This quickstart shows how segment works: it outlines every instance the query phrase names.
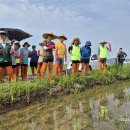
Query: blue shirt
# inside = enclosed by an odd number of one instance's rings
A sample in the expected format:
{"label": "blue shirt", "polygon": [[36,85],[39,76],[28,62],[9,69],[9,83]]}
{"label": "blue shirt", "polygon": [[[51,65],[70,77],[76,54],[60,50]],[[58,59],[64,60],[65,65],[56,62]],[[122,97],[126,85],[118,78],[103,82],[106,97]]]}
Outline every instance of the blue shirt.
{"label": "blue shirt", "polygon": [[31,51],[25,48],[21,48],[22,54],[22,58],[21,56],[22,60],[23,65],[24,64],[28,64],[28,56],[30,52]]}
{"label": "blue shirt", "polygon": [[88,48],[84,46],[80,49],[81,54],[81,58],[89,59],[91,55],[91,48]]}

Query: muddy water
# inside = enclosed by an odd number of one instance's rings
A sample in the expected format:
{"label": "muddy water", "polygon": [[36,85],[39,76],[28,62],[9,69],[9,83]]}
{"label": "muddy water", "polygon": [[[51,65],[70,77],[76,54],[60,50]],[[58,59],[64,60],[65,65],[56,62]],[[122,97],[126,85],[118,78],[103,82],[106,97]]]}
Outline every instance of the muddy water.
{"label": "muddy water", "polygon": [[62,97],[58,97],[57,99],[50,99],[35,103],[27,107],[17,109],[6,112],[1,112],[0,115],[0,130],[130,130],[130,82],[127,82],[123,83],[119,82],[110,86],[106,86],[100,87],[94,89],[88,90],[85,92],[78,94],[71,95]]}

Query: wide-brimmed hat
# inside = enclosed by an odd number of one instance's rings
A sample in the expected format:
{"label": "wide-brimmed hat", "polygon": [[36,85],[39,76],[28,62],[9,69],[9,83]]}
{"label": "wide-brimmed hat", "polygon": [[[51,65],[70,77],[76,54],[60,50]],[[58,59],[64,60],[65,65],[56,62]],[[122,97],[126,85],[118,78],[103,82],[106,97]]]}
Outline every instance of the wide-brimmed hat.
{"label": "wide-brimmed hat", "polygon": [[19,46],[20,49],[21,45],[20,45],[19,41],[15,41],[12,43],[16,45]]}
{"label": "wide-brimmed hat", "polygon": [[49,33],[45,33],[41,36],[43,36],[43,38],[47,39],[49,37],[47,36],[52,36],[52,39],[57,39],[59,37],[55,35],[51,32],[47,32]]}
{"label": "wide-brimmed hat", "polygon": [[100,40],[102,41],[98,44],[106,44],[108,43],[104,40]]}
{"label": "wide-brimmed hat", "polygon": [[27,45],[29,48],[30,46],[31,45],[27,42],[25,42],[23,46],[24,47]]}
{"label": "wide-brimmed hat", "polygon": [[74,43],[74,41],[78,41],[80,45],[80,43],[81,43],[79,38],[74,38],[72,42],[72,46]]}
{"label": "wide-brimmed hat", "polygon": [[59,36],[59,40],[61,38],[65,38],[63,39],[67,40],[67,37],[66,36],[62,34],[62,35]]}
{"label": "wide-brimmed hat", "polygon": [[0,34],[4,34],[4,35],[8,36],[7,32],[4,31],[0,31]]}

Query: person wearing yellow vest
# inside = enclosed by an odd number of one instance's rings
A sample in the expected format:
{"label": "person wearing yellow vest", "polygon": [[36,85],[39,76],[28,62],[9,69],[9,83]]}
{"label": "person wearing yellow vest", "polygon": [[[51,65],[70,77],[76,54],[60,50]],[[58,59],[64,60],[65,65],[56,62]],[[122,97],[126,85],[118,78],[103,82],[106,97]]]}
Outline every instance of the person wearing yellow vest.
{"label": "person wearing yellow vest", "polygon": [[[64,59],[65,57],[65,63],[67,59],[67,52],[66,45],[64,43],[65,40],[67,40],[67,37],[63,35],[62,35],[60,36],[59,37],[59,41],[55,43],[55,54],[56,62],[54,70],[55,77],[58,77],[58,74],[61,75],[63,70]],[[59,74],[58,72],[59,70]]]}
{"label": "person wearing yellow vest", "polygon": [[79,43],[80,45],[80,39],[78,38],[74,38],[74,39],[71,46],[70,46],[68,50],[71,56],[72,66],[72,75],[77,75],[78,73],[80,63],[81,57],[80,48]]}
{"label": "person wearing yellow vest", "polygon": [[111,51],[111,47],[110,43],[108,43],[108,47],[106,46],[107,42],[103,40],[100,42],[100,46],[98,50],[98,59],[99,63],[98,68],[99,72],[105,71],[103,72],[106,73],[106,63],[108,55],[108,51],[109,53]]}

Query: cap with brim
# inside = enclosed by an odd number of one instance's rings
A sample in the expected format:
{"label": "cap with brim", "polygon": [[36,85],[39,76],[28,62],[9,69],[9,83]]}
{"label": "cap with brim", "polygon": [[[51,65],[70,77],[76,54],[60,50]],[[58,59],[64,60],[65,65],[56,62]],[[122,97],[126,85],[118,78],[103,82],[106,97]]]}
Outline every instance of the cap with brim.
{"label": "cap with brim", "polygon": [[25,42],[23,46],[24,47],[27,45],[29,48],[30,46],[31,45],[27,42]]}
{"label": "cap with brim", "polygon": [[45,33],[41,36],[43,36],[43,38],[47,39],[49,37],[47,36],[52,36],[52,40],[55,39],[57,39],[59,37],[55,35],[51,32],[47,32],[49,33]]}
{"label": "cap with brim", "polygon": [[108,43],[104,40],[103,40],[98,44],[106,44]]}
{"label": "cap with brim", "polygon": [[0,31],[0,34],[4,34],[4,35],[8,36],[7,32],[4,31]]}
{"label": "cap with brim", "polygon": [[36,46],[34,45],[32,45],[32,48],[36,48]]}
{"label": "cap with brim", "polygon": [[80,43],[81,43],[79,38],[74,38],[72,42],[72,46],[74,43],[74,41],[78,41],[80,45]]}
{"label": "cap with brim", "polygon": [[60,35],[59,38],[60,39],[61,38],[65,38],[63,39],[67,40],[67,37],[64,35]]}

